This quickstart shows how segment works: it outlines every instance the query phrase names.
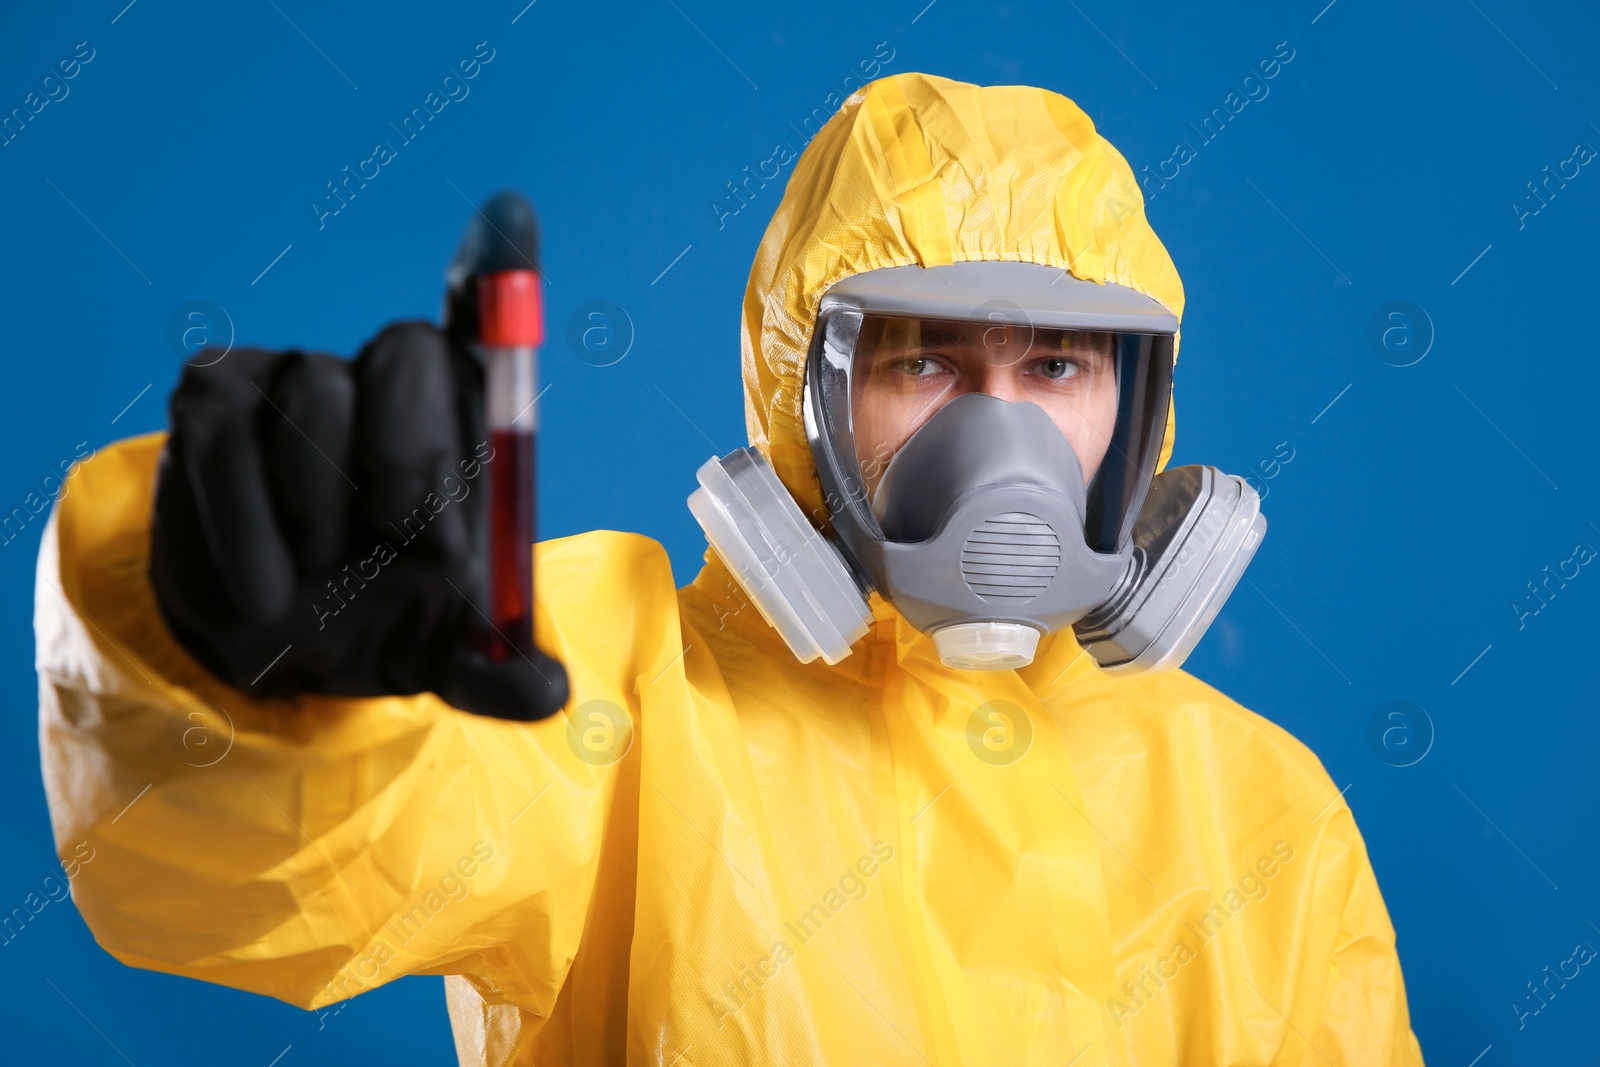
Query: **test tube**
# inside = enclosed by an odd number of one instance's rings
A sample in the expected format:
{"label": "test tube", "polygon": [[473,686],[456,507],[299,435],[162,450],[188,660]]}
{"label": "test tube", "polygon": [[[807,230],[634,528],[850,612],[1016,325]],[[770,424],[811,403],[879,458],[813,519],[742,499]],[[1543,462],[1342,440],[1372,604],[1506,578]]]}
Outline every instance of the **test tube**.
{"label": "test tube", "polygon": [[476,279],[479,308],[479,340],[484,358],[488,435],[493,457],[487,465],[490,578],[489,616],[496,634],[488,634],[484,653],[497,662],[516,656],[533,657],[532,550],[535,538],[534,472],[536,417],[536,350],[543,338],[541,279],[535,270],[515,269],[483,274]]}

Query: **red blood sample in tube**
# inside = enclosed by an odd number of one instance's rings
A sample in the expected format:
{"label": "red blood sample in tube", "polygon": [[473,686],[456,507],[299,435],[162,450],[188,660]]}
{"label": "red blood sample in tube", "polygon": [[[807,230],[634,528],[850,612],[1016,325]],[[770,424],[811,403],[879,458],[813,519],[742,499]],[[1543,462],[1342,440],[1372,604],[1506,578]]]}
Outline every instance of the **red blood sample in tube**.
{"label": "red blood sample in tube", "polygon": [[488,523],[490,570],[489,616],[494,632],[484,632],[479,643],[490,658],[499,661],[533,654],[532,549],[535,538],[534,472],[536,415],[536,349],[543,339],[540,277],[533,270],[513,270],[482,275],[477,279],[480,316],[480,341],[485,361],[487,420],[492,457],[488,464]]}

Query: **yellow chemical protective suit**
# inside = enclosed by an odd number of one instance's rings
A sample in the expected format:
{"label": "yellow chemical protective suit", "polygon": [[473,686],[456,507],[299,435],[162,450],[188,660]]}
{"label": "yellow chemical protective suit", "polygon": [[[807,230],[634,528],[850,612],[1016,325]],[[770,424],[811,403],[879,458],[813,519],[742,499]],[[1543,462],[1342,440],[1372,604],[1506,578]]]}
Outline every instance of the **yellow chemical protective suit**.
{"label": "yellow chemical protective suit", "polygon": [[[1353,817],[1316,758],[1290,735],[1185,673],[1108,677],[1064,632],[1044,639],[1035,663],[1018,671],[964,672],[941,668],[930,642],[874,596],[871,632],[840,665],[798,664],[712,554],[693,584],[675,591],[665,551],[643,536],[599,531],[537,546],[539,643],[568,666],[574,695],[565,715],[531,726],[470,716],[432,698],[258,700],[213,681],[166,633],[147,576],[152,483],[162,438],[125,440],[82,464],[51,522],[38,567],[37,628],[44,772],[59,851],[93,845],[72,892],[98,942],[123,962],[322,1007],[405,974],[443,974],[463,1064],[890,1064],[965,1065],[1420,1065],[1390,923]],[[742,343],[749,434],[808,512],[822,503],[800,417],[802,365],[821,293],[838,279],[872,268],[999,258],[1040,262],[1140,290],[1181,314],[1180,278],[1147,222],[1132,171],[1072,101],[1035,87],[985,87],[910,73],[874,82],[850,98],[803,153],[758,252],[744,303]]]}

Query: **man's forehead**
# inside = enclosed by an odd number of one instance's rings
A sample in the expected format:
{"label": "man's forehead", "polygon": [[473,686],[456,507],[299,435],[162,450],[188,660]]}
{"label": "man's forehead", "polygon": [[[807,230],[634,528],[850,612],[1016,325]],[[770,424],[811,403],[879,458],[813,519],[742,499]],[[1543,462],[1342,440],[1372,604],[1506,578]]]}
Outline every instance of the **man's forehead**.
{"label": "man's forehead", "polygon": [[900,338],[909,343],[926,345],[982,343],[988,331],[999,327],[1007,330],[1010,336],[1023,338],[1033,347],[1052,349],[1064,348],[1110,350],[1115,335],[1108,333],[1051,329],[1037,329],[1023,325],[1009,325],[978,320],[905,319],[886,323],[883,337],[888,343]]}

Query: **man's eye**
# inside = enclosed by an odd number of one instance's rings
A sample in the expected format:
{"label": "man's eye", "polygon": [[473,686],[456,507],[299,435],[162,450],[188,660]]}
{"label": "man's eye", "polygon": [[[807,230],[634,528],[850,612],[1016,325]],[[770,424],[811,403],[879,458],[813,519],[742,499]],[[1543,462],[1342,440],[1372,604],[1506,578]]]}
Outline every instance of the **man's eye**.
{"label": "man's eye", "polygon": [[926,357],[908,357],[898,361],[897,366],[901,372],[914,377],[923,377],[935,375],[941,369],[939,364],[933,359]]}
{"label": "man's eye", "polygon": [[1063,379],[1075,376],[1081,371],[1081,367],[1073,361],[1063,358],[1048,358],[1039,361],[1037,365],[1041,376],[1052,379]]}

